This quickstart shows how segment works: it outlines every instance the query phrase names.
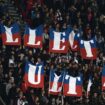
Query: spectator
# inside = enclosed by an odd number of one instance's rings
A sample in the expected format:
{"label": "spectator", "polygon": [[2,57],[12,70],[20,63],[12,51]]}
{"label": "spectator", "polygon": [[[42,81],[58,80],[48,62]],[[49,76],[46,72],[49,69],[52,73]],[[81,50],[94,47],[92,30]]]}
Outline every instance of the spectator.
{"label": "spectator", "polygon": [[[101,93],[101,76],[100,78],[102,66],[105,64],[105,43],[105,36],[104,38],[105,28],[104,30],[105,24],[104,8],[105,3],[104,0],[68,0],[44,0],[43,3],[38,3],[42,1],[37,2],[38,0],[35,1],[35,3],[30,0],[26,1],[27,0],[14,0],[17,4],[18,8],[21,13],[22,14],[26,14],[24,18],[24,19],[31,28],[34,28],[42,24],[44,25],[43,42],[44,44],[42,49],[36,49],[28,48],[22,45],[18,46],[19,47],[10,46],[6,46],[2,45],[0,36],[0,89],[0,94],[7,104],[8,105],[43,105],[41,104],[50,105],[61,105],[62,101],[61,100],[61,95],[59,96],[53,96],[48,94],[48,89],[49,81],[48,83],[49,78],[49,74],[50,70],[56,70],[56,73],[59,75],[62,69],[63,70],[68,71],[69,74],[73,76],[77,76],[79,72],[83,73],[84,77],[83,83],[84,85],[83,90],[83,96],[79,98],[71,97],[62,97],[64,100],[64,105],[74,104],[85,105],[83,104],[91,105],[95,104],[104,105],[105,101],[105,93],[103,90]],[[73,28],[76,33],[80,30],[81,30],[83,31],[83,35],[81,35],[83,39],[88,40],[94,37],[96,38],[98,46],[98,56],[96,60],[95,61],[85,60],[82,59],[79,52],[70,51],[66,54],[60,54],[50,53],[48,52],[49,38],[49,28],[53,28],[57,31],[63,31],[67,29],[69,27],[73,27]],[[31,88],[27,87],[23,79],[24,73],[25,64],[28,60],[34,64],[44,64],[45,75],[45,79],[46,81],[44,90],[36,89]],[[6,5],[3,1],[1,2],[0,0],[0,21],[9,27],[13,23],[15,22],[13,18],[14,17],[9,16],[12,14],[7,13]],[[91,88],[91,93],[88,99],[86,97],[86,88],[88,79],[90,74],[93,76],[93,85]]]}

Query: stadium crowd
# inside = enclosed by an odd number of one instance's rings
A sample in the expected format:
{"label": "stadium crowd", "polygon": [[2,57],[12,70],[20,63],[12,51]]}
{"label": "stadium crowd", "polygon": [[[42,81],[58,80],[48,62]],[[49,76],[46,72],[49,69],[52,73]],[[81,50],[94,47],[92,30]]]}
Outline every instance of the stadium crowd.
{"label": "stadium crowd", "polygon": [[[103,0],[41,0],[35,0],[35,2],[32,2],[32,0],[11,0],[12,3],[19,8],[19,12],[23,15],[23,20],[27,22],[26,23],[30,25],[31,28],[34,28],[42,24],[44,25],[43,42],[43,48],[41,49],[37,49],[25,47],[22,43],[21,46],[8,46],[2,45],[1,35],[0,38],[0,95],[7,105],[63,105],[104,105],[105,103],[105,91],[101,91],[101,72],[102,68],[105,63],[105,35],[104,37],[105,31],[105,1]],[[98,53],[97,51],[98,56],[96,60],[88,60],[82,59],[79,52],[75,52],[70,50],[67,54],[61,54],[51,53],[48,51],[49,45],[49,31],[48,33],[49,28],[53,27],[56,31],[61,31],[65,30],[68,26],[74,27],[73,28],[75,32],[81,31],[81,37],[85,39],[85,40],[89,40],[90,38],[95,37],[97,41],[97,43]],[[49,80],[49,71],[56,68],[59,74],[60,70],[66,70],[73,76],[77,76],[79,72],[82,72],[84,77],[83,84],[83,96],[79,98],[73,97],[66,97],[61,94],[57,96],[55,96],[48,94]],[[31,88],[26,86],[23,78],[24,76],[24,70],[25,64],[28,60],[34,64],[38,62],[43,62],[44,64],[45,78],[45,84],[44,89],[37,89]],[[0,0],[0,22],[5,24],[5,25],[9,26],[14,22],[16,22],[13,17],[12,18],[10,14],[8,14],[8,6],[6,6],[4,0]],[[86,92],[89,76],[90,75],[92,75],[93,79],[93,85],[92,85],[89,97],[86,96]],[[36,1],[42,1],[40,2],[36,3],[38,2]]]}

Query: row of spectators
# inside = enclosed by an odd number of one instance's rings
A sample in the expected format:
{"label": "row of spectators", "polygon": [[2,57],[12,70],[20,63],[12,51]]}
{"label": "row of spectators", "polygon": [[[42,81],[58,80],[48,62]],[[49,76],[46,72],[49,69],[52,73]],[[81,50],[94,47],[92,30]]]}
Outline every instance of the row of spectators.
{"label": "row of spectators", "polygon": [[[23,17],[32,27],[37,26],[42,23],[49,25],[51,25],[55,26],[59,23],[62,28],[62,25],[65,29],[67,25],[69,25],[74,26],[78,28],[86,28],[86,26],[90,26],[95,33],[97,28],[98,29],[101,30],[103,36],[104,36],[104,32],[105,20],[104,14],[105,4],[104,0],[99,1],[99,0],[65,0],[50,0],[52,1],[46,0],[15,0],[15,5],[17,4],[20,10],[20,7],[25,9],[22,9]],[[37,2],[38,1],[43,1],[43,3]],[[24,4],[26,5],[23,5]]]}
{"label": "row of spectators", "polygon": [[[105,25],[104,7],[105,3],[104,0],[48,0],[44,0],[41,4],[36,2],[32,3],[28,10],[27,9],[27,5],[29,2],[29,0],[12,0],[11,2],[16,6],[17,3],[20,7],[18,8],[21,9],[22,7],[22,11],[26,12],[25,17],[23,16],[25,22],[25,19],[28,24],[29,24],[31,28],[34,28],[41,24],[44,24],[44,44],[42,49],[36,49],[24,47],[22,43],[22,45],[17,47],[11,46],[6,46],[2,45],[2,41],[0,37],[0,94],[7,105],[43,105],[41,104],[50,105],[61,105],[61,103],[63,103],[62,105],[85,105],[83,104],[92,105],[94,104],[99,105],[104,105],[105,103],[105,92],[101,90],[101,72],[102,68],[105,63],[105,39],[104,35],[105,31],[104,29]],[[61,31],[65,30],[68,26],[72,26],[76,33],[79,30],[83,31],[83,38],[85,39],[89,39],[94,36],[96,37],[98,45],[98,56],[96,60],[95,61],[89,60],[83,60],[78,52],[72,52],[71,50],[66,54],[58,54],[50,53],[48,52],[49,38],[49,34],[48,32],[49,28],[53,27],[57,31]],[[49,81],[48,83],[49,78],[49,74],[50,70],[52,70],[57,68],[58,72],[61,70],[66,70],[73,76],[77,76],[78,72],[82,72],[84,76],[83,89],[83,96],[79,98],[71,97],[66,97],[61,94],[58,96],[49,95],[48,93]],[[29,61],[35,64],[38,62],[43,62],[44,64],[45,76],[45,84],[44,89],[40,89],[28,88],[25,84],[23,79],[24,73],[24,68],[26,61]],[[14,21],[13,17],[12,17],[7,13],[6,8],[3,1],[1,2],[0,0],[0,12],[1,18],[0,16],[1,22],[2,22],[8,26],[10,26]],[[93,79],[93,85],[92,85],[90,94],[88,98],[86,96],[87,82],[88,84],[89,75],[92,75]]]}
{"label": "row of spectators", "polygon": [[8,9],[7,10],[7,6],[4,0],[0,0],[0,21],[1,19],[6,13]]}

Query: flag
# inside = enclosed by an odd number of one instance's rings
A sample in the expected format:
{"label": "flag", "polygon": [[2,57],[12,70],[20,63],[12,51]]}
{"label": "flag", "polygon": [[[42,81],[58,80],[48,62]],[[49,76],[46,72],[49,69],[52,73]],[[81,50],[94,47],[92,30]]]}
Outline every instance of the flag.
{"label": "flag", "polygon": [[69,35],[69,41],[70,47],[72,51],[77,51],[79,48],[79,40],[80,34],[79,33],[75,33],[74,30],[72,30]]}
{"label": "flag", "polygon": [[22,82],[20,87],[24,94],[25,93],[26,93],[28,89],[28,87],[25,81]]}
{"label": "flag", "polygon": [[19,27],[17,23],[13,23],[15,24],[11,25],[11,27],[8,27],[2,24],[1,25],[1,29],[2,41],[3,39],[2,43],[3,41],[3,45],[20,45],[21,43],[21,37],[19,31],[20,33],[19,28]]}
{"label": "flag", "polygon": [[39,64],[35,65],[32,65],[32,64],[28,62],[27,64],[26,62],[25,69],[25,75],[24,79],[27,84],[27,86],[35,88],[43,88],[44,86],[44,72],[43,65]]}
{"label": "flag", "polygon": [[105,66],[104,64],[102,71],[102,90],[105,90]]}
{"label": "flag", "polygon": [[42,42],[43,36],[42,38],[43,30],[43,26],[41,25],[35,29],[32,29],[27,26],[26,25],[24,36],[24,45],[27,46],[35,48],[42,48]]}
{"label": "flag", "polygon": [[89,79],[87,87],[87,91],[86,96],[88,97],[89,96],[91,87],[93,83],[92,82],[92,76],[90,76]]}
{"label": "flag", "polygon": [[82,75],[75,77],[68,75],[68,73],[66,73],[64,80],[63,90],[63,94],[66,96],[72,96],[81,97],[82,95]]}
{"label": "flag", "polygon": [[59,76],[55,71],[56,70],[51,70],[50,73],[49,87],[49,93],[55,95],[59,95],[57,94],[61,93],[62,88],[63,84],[64,76],[64,72],[61,72]]}
{"label": "flag", "polygon": [[93,37],[93,39],[87,41],[80,39],[80,49],[81,57],[84,59],[96,59],[97,57],[97,52],[96,41]]}
{"label": "flag", "polygon": [[49,50],[50,52],[59,53],[67,53],[68,49],[68,41],[69,31],[67,30],[64,32],[57,32],[52,29],[50,31],[50,37]]}

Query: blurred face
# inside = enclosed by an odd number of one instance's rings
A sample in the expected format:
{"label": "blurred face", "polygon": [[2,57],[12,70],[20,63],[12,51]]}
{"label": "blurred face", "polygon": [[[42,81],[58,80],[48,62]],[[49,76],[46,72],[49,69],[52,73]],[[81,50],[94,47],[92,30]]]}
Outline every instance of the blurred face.
{"label": "blurred face", "polygon": [[91,8],[88,8],[88,12],[91,12]]}
{"label": "blurred face", "polygon": [[34,90],[33,89],[29,91],[31,92],[29,93],[34,94]]}
{"label": "blurred face", "polygon": [[19,97],[22,98],[23,97],[23,93],[22,90],[19,94]]}
{"label": "blurred face", "polygon": [[105,92],[102,92],[102,96],[105,97]]}
{"label": "blurred face", "polygon": [[9,76],[11,77],[12,76],[12,72],[9,72]]}
{"label": "blurred face", "polygon": [[47,35],[48,31],[46,28],[44,31]]}
{"label": "blurred face", "polygon": [[50,9],[50,13],[54,12],[53,11],[53,9]]}
{"label": "blurred face", "polygon": [[56,27],[59,28],[60,26],[61,25],[57,24]]}
{"label": "blurred face", "polygon": [[34,101],[38,102],[39,101],[39,97],[36,97],[36,100]]}
{"label": "blurred face", "polygon": [[78,64],[74,64],[74,68],[78,68]]}
{"label": "blurred face", "polygon": [[69,20],[69,15],[68,16],[67,14],[66,19]]}
{"label": "blurred face", "polygon": [[96,93],[94,93],[94,97],[97,97],[98,94]]}
{"label": "blurred face", "polygon": [[8,76],[8,74],[5,74],[5,78],[9,77]]}
{"label": "blurred face", "polygon": [[40,16],[39,12],[37,15],[37,18],[41,17]]}
{"label": "blurred face", "polygon": [[51,65],[51,69],[55,68],[53,67],[55,66]]}
{"label": "blurred face", "polygon": [[76,57],[78,55],[76,51],[74,55]]}
{"label": "blurred face", "polygon": [[41,59],[39,58],[37,60],[39,64],[41,61]]}
{"label": "blurred face", "polygon": [[104,57],[103,56],[103,53],[100,53],[100,58]]}
{"label": "blurred face", "polygon": [[30,55],[32,55],[32,51],[30,49],[29,54]]}
{"label": "blurred face", "polygon": [[78,12],[77,15],[78,19],[80,16],[80,12]]}
{"label": "blurred face", "polygon": [[91,34],[91,29],[89,29],[88,32],[88,34]]}

